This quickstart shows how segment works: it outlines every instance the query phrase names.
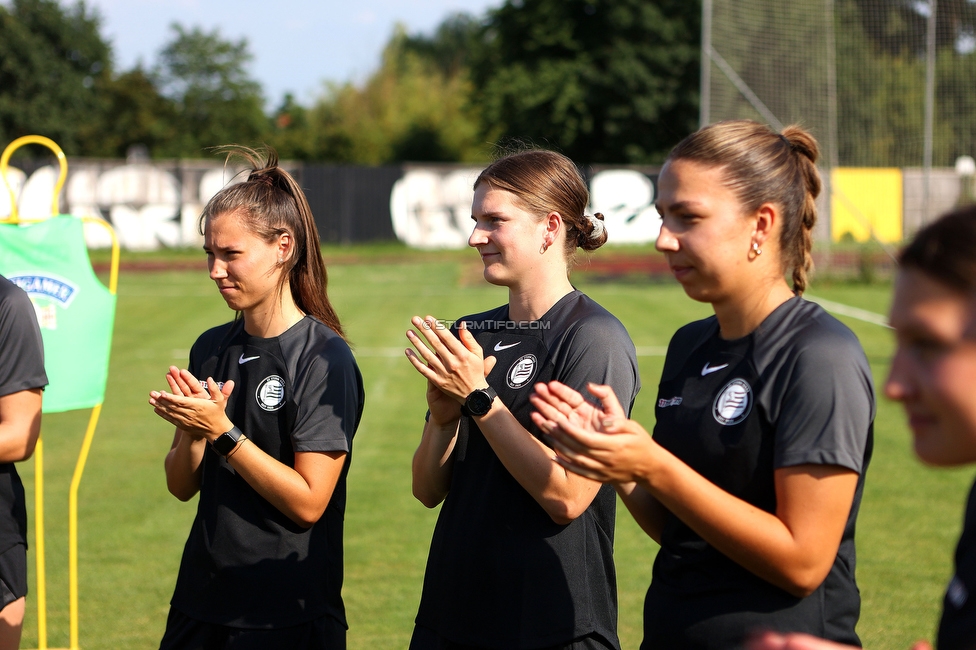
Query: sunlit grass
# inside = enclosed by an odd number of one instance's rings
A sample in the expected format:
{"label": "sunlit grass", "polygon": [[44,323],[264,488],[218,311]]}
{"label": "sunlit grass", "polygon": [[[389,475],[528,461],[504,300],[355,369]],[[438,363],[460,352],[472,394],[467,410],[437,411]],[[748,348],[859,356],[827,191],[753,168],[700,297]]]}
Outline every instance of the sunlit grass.
{"label": "sunlit grass", "polygon": [[[425,407],[423,382],[402,356],[410,315],[429,313],[441,318],[454,318],[503,303],[507,293],[481,281],[478,261],[470,251],[422,254],[393,245],[328,249],[331,295],[355,348],[368,391],[365,415],[355,442],[346,519],[346,579],[344,591],[350,625],[350,649],[405,648],[413,624],[435,514],[414,500],[410,493],[410,459],[420,434]],[[148,390],[164,386],[163,375],[170,364],[184,365],[189,347],[200,332],[232,317],[208,279],[200,252],[177,253],[176,260],[200,260],[200,271],[124,272],[121,277],[116,327],[106,401],[81,490],[80,532],[81,648],[150,648],[158,644],[195,502],[182,504],[166,492],[161,462],[172,440],[172,429],[153,414],[147,403]],[[904,650],[915,637],[932,637],[971,471],[939,471],[923,468],[911,454],[907,430],[898,407],[879,398],[875,454],[869,473],[858,531],[858,578],[864,600],[860,636],[869,647]],[[677,326],[710,313],[708,307],[689,300],[674,283],[596,282],[579,273],[573,280],[623,321],[644,355],[639,358],[643,387],[633,414],[650,430],[663,350]],[[49,646],[67,647],[66,522],[67,487],[88,413],[72,413],[45,417],[49,594]],[[624,648],[636,648],[640,643],[642,604],[656,548],[621,507],[616,537],[620,611],[619,628]],[[882,313],[888,308],[888,285],[814,284],[811,294]],[[842,317],[862,339],[880,390],[892,348],[891,336],[884,328]],[[23,647],[37,647],[36,587],[31,583]],[[33,513],[33,464],[20,464]]]}

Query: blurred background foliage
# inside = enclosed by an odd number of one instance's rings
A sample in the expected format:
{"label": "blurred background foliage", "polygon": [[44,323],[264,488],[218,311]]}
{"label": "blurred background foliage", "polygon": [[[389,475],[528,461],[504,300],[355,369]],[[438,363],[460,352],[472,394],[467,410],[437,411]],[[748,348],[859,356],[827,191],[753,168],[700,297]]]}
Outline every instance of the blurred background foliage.
{"label": "blurred background foliage", "polygon": [[[321,91],[306,106],[292,95],[269,99],[247,70],[252,54],[246,39],[235,41],[213,31],[173,23],[170,39],[153,60],[124,71],[116,68],[96,10],[64,0],[6,0],[0,3],[0,143],[31,132],[49,135],[72,156],[123,157],[135,147],[155,159],[208,157],[208,148],[223,143],[270,144],[286,159],[372,165],[405,162],[478,162],[488,160],[497,149],[528,143],[560,150],[581,164],[659,164],[672,146],[698,126],[701,0],[506,0],[482,15],[453,14],[429,34],[412,34],[396,25],[385,47],[379,68],[362,81],[338,83],[321,79]],[[860,166],[918,165],[914,151],[921,132],[926,4],[912,0],[836,0],[838,104],[845,125],[838,143],[842,164]],[[976,107],[971,90],[976,81],[976,5],[970,0],[940,0],[937,25],[939,104],[934,146],[936,165],[948,165],[976,139],[976,125],[968,118]]]}
{"label": "blurred background foliage", "polygon": [[0,143],[33,132],[53,137],[72,156],[123,157],[136,145],[154,159],[205,157],[208,147],[222,143],[271,144],[285,158],[375,165],[405,161],[477,162],[489,159],[498,143],[529,142],[560,149],[581,162],[660,162],[668,148],[697,125],[699,2],[675,0],[510,0],[480,16],[451,14],[430,34],[410,34],[397,25],[385,47],[380,67],[360,83],[322,82],[322,92],[307,106],[291,95],[268,102],[259,83],[247,74],[252,55],[246,40],[229,40],[220,33],[173,23],[170,40],[152,62],[125,71],[114,68],[111,46],[101,34],[100,16],[81,2],[70,4],[53,0],[13,0],[0,6]]}

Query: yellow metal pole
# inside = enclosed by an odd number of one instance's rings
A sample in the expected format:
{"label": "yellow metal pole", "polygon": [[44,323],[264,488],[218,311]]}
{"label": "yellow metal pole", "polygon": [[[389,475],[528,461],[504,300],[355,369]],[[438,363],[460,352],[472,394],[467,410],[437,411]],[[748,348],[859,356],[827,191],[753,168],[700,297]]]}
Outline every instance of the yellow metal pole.
{"label": "yellow metal pole", "polygon": [[[78,533],[77,515],[78,491],[102,405],[94,405],[73,475],[69,493],[69,600],[70,650],[79,650],[78,562],[77,541]],[[43,444],[40,438],[35,448],[35,524],[38,606],[38,650],[47,650],[46,589],[46,570],[44,556],[43,454]],[[52,217],[59,214],[59,195],[67,175],[67,162],[64,153],[54,141],[42,136],[32,135],[19,138],[8,145],[0,156],[0,175],[11,197],[12,212],[10,218],[2,221],[19,223],[16,200],[13,190],[6,178],[6,170],[13,151],[26,144],[40,144],[46,146],[56,154],[60,169],[52,200]],[[120,253],[118,240],[111,225],[99,219],[83,218],[84,222],[97,223],[109,231],[112,241],[112,255],[109,288],[110,293],[116,294]]]}
{"label": "yellow metal pole", "polygon": [[78,580],[77,521],[78,490],[100,413],[102,404],[98,404],[93,408],[88,427],[84,438],[70,486],[69,497],[69,600],[70,622],[70,650],[78,650],[79,644]]}
{"label": "yellow metal pole", "polygon": [[59,215],[59,196],[67,175],[67,163],[65,155],[59,146],[52,140],[44,136],[34,135],[28,135],[17,138],[6,147],[0,157],[0,175],[9,192],[11,204],[11,214],[7,222],[19,223],[17,202],[15,194],[6,177],[6,172],[9,160],[15,150],[27,144],[38,144],[48,147],[55,155],[59,164],[59,176],[53,193],[51,211],[52,216]]}
{"label": "yellow metal pole", "polygon": [[[93,408],[72,479],[69,491],[69,626],[70,650],[79,650],[79,622],[78,539],[78,522],[77,517],[78,491],[101,410],[102,404],[97,404]],[[82,219],[87,223],[95,223],[106,228],[111,236],[112,244],[112,256],[109,285],[109,290],[113,295],[117,293],[118,271],[120,254],[118,240],[113,228],[102,220],[87,217]]]}
{"label": "yellow metal pole", "polygon": [[[46,605],[46,574],[44,538],[43,467],[43,440],[39,438],[35,450],[35,533],[38,603],[38,650],[47,650]],[[0,155],[0,176],[10,196],[11,214],[5,223],[19,223],[18,207],[15,193],[7,178],[7,171],[10,158],[15,150],[27,144],[39,144],[47,147],[55,154],[59,165],[59,176],[52,196],[51,213],[53,217],[59,214],[59,195],[67,176],[67,161],[62,149],[52,140],[46,137],[37,135],[28,135],[16,139],[8,145]]]}
{"label": "yellow metal pole", "polygon": [[47,650],[46,592],[46,574],[44,537],[43,468],[43,437],[39,437],[34,451],[35,465],[35,529],[37,589],[38,627],[38,650]]}

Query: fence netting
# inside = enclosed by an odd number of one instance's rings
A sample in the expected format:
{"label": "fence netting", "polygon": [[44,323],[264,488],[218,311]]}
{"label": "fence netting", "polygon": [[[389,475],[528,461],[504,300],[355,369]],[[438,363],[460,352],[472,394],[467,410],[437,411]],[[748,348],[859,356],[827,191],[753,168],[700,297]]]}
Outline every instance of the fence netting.
{"label": "fence netting", "polygon": [[[911,233],[919,224],[959,202],[971,199],[971,178],[961,177],[954,169],[960,156],[976,156],[976,3],[967,0],[704,0],[702,123],[749,117],[778,127],[797,122],[811,131],[822,145],[822,168],[897,168],[901,170],[903,227],[897,238]],[[852,220],[872,222],[862,207]],[[847,197],[852,213],[862,199]],[[838,176],[832,190],[844,192]],[[865,231],[884,241],[865,222]]]}

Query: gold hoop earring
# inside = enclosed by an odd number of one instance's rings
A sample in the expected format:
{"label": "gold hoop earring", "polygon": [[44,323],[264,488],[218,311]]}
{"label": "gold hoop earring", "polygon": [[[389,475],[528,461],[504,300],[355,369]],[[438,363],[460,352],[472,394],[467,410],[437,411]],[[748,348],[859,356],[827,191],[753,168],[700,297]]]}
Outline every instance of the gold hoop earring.
{"label": "gold hoop earring", "polygon": [[752,244],[752,251],[757,257],[761,255],[762,251],[757,242],[753,241]]}

